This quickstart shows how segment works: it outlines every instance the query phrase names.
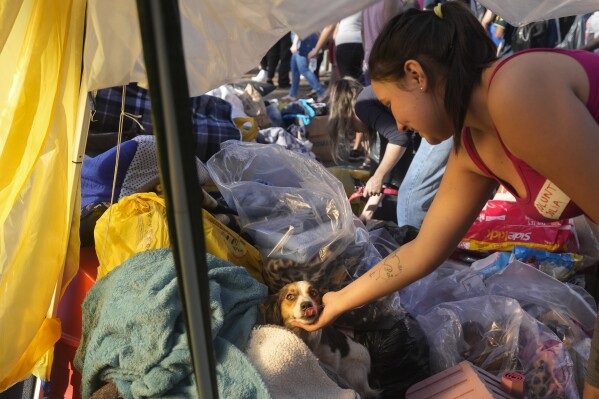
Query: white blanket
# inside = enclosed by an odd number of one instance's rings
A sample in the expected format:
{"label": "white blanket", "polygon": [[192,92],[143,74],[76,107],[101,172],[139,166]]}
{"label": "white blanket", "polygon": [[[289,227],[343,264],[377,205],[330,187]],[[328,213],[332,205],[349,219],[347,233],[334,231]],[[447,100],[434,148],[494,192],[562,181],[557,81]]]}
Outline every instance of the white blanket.
{"label": "white blanket", "polygon": [[274,399],[312,399],[316,398],[329,399],[356,399],[360,396],[353,390],[340,388],[337,384],[330,379],[321,367],[317,358],[302,340],[294,334],[282,327],[271,325],[266,325],[253,328],[246,351],[248,357],[260,374]]}

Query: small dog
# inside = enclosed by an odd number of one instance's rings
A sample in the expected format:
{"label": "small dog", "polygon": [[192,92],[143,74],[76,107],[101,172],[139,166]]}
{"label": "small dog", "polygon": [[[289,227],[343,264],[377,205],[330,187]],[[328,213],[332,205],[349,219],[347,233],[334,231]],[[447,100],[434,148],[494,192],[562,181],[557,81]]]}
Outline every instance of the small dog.
{"label": "small dog", "polygon": [[301,328],[292,326],[291,321],[295,320],[307,324],[312,324],[318,319],[320,310],[322,306],[320,292],[307,281],[298,281],[286,285],[276,294],[270,296],[263,308],[265,321],[269,324],[284,326],[300,337],[320,360],[334,371],[350,385],[362,398],[369,397],[377,397],[381,392],[370,388],[368,381],[368,375],[370,371],[371,361],[368,350],[363,346],[332,326],[327,326],[315,332],[309,332]]}

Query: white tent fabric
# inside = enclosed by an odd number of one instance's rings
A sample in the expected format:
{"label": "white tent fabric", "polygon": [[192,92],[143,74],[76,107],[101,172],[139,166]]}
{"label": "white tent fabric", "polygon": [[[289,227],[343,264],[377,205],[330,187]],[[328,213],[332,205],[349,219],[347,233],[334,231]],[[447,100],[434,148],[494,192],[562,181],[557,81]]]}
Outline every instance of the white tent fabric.
{"label": "white tent fabric", "polygon": [[520,26],[531,22],[589,13],[599,10],[599,0],[478,0],[479,3],[490,9],[496,14],[500,16],[513,25]]}
{"label": "white tent fabric", "polygon": [[[225,83],[234,81],[247,71],[257,66],[263,54],[283,35],[290,30],[303,34],[309,33],[364,8],[377,0],[202,0],[180,0],[185,54],[190,96],[200,95]],[[84,59],[88,84],[92,90],[134,82],[144,85],[146,80],[135,0],[88,0],[87,30]],[[511,23],[517,25],[532,21],[591,12],[599,9],[598,0],[479,0],[483,4]]]}
{"label": "white tent fabric", "polygon": [[[190,96],[198,96],[225,83],[237,80],[241,75],[258,66],[260,59],[277,40],[290,30],[296,32],[301,36],[323,28],[327,25],[364,8],[378,0],[301,0],[180,0],[181,22]],[[88,0],[87,29],[84,58],[85,69],[84,76],[88,76],[88,84],[91,90],[135,82],[145,85],[146,80],[135,0]]]}

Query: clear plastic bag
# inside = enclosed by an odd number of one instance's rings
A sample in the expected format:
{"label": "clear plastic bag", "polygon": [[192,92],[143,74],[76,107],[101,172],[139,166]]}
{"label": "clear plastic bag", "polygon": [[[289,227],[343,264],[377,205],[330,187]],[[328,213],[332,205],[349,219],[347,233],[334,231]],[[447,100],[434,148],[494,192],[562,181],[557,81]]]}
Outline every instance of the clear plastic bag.
{"label": "clear plastic bag", "polygon": [[251,236],[262,255],[265,263],[265,280],[270,289],[275,291],[287,282],[302,279],[308,280],[324,289],[338,289],[361,268],[371,245],[365,232],[365,239],[360,238],[354,225],[354,217],[341,182],[316,161],[278,146],[230,141],[221,146],[221,150],[209,160],[207,166],[212,177],[227,204],[238,212],[243,231]]}
{"label": "clear plastic bag", "polygon": [[485,294],[485,287],[481,277],[472,273],[469,267],[459,263],[451,261],[446,261],[432,273],[402,289],[399,293],[402,305],[413,315],[416,317],[429,311],[431,308],[444,302],[449,302],[463,299],[474,296]]}
{"label": "clear plastic bag", "polygon": [[238,212],[243,229],[252,236],[264,255],[272,257],[283,257],[300,262],[307,262],[319,253],[323,254],[331,245],[339,240],[353,241],[354,231],[353,216],[342,185],[339,181],[319,163],[306,157],[290,152],[280,146],[230,141],[223,144],[220,151],[209,160],[207,165],[211,176],[229,207]]}
{"label": "clear plastic bag", "polygon": [[564,345],[551,330],[524,311],[516,300],[506,297],[487,295],[438,305],[417,319],[426,335],[430,350],[431,371],[437,372],[450,368],[465,359],[487,371],[498,376],[507,371],[516,371],[524,374],[526,378],[525,392],[526,398],[578,398],[572,361]]}
{"label": "clear plastic bag", "polygon": [[583,390],[587,365],[591,347],[591,336],[584,332],[580,325],[567,314],[561,312],[544,306],[534,304],[523,307],[526,312],[549,328],[562,342],[570,357],[573,363],[576,384],[579,392]]}
{"label": "clear plastic bag", "polygon": [[522,262],[515,261],[500,272],[488,278],[485,282],[489,294],[507,296],[518,300],[522,306],[528,306],[534,304],[546,307],[571,316],[584,330],[588,335],[594,328],[597,313],[595,307],[591,306],[584,297],[571,287]]}

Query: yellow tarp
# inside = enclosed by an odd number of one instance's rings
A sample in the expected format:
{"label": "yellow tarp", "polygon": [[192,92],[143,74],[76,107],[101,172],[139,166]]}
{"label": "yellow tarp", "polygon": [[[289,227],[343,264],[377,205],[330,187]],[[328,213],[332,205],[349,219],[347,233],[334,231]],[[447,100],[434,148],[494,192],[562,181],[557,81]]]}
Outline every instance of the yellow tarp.
{"label": "yellow tarp", "polygon": [[[0,121],[0,391],[29,376],[38,362],[43,359],[47,361],[36,368],[41,378],[47,379],[51,349],[60,336],[60,322],[47,316],[58,279],[71,280],[77,260],[72,257],[66,261],[67,250],[77,256],[75,242],[78,238],[77,232],[70,237],[71,219],[79,217],[72,214],[72,195],[77,192],[69,178],[76,166],[71,161],[76,128],[81,69],[85,0],[0,0]],[[65,277],[62,271],[66,262]]]}

